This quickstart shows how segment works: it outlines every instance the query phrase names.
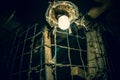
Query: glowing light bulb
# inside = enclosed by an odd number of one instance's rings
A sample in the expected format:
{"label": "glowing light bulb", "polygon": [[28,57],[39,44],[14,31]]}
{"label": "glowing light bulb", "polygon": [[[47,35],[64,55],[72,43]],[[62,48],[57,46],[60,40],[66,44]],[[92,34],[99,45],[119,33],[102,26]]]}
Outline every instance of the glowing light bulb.
{"label": "glowing light bulb", "polygon": [[70,26],[70,22],[68,16],[64,15],[63,15],[59,17],[58,22],[58,27],[63,30],[65,30],[69,28]]}

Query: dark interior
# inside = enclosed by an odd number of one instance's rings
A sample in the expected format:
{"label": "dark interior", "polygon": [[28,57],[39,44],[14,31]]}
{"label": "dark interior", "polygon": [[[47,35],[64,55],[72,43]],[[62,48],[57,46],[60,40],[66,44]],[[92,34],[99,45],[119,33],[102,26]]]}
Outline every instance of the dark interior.
{"label": "dark interior", "polygon": [[[42,26],[48,24],[45,19],[45,13],[49,4],[48,2],[53,0],[0,0],[0,80],[5,80],[7,75],[6,67],[11,48],[15,34],[14,36],[14,32],[15,33],[17,29],[21,27],[23,30],[27,28],[31,25],[35,23],[38,23],[40,26],[40,28],[44,27]],[[119,0],[112,0],[110,7],[97,18],[97,20],[104,22],[102,23],[107,25],[107,27],[105,27],[105,31],[103,33],[103,38],[105,45],[106,50],[108,57],[109,64],[111,69],[111,75],[113,78],[113,80],[118,80],[119,78],[119,67],[120,67],[119,63],[120,57],[119,59],[120,37],[120,9],[120,5]],[[78,6],[80,12],[84,15],[89,11],[92,7],[102,5],[98,3],[93,1],[94,0],[69,0]],[[32,28],[29,34],[32,36]],[[29,51],[29,48],[26,48],[26,53],[28,49]],[[37,78],[40,75],[36,75]],[[37,42],[36,40],[36,44],[37,46]],[[26,60],[27,62],[27,58],[25,58]],[[27,66],[26,63],[25,66]],[[18,67],[20,66],[18,65],[17,65]],[[23,76],[25,76],[24,73]],[[18,61],[19,63],[19,58]],[[65,74],[67,74],[66,72]],[[76,76],[75,78],[77,78]],[[36,80],[35,78],[34,80]],[[24,37],[23,38],[24,40]],[[38,42],[39,44],[39,41]],[[29,43],[28,44],[29,46]]]}

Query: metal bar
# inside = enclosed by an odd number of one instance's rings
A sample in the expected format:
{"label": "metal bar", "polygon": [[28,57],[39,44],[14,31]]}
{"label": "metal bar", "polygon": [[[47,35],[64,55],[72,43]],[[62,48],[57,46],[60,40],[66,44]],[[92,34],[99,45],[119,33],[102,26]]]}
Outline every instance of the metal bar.
{"label": "metal bar", "polygon": [[[50,62],[49,61],[53,60],[52,59],[51,48],[47,46],[44,45],[45,58],[45,62],[46,64]],[[51,66],[47,65],[45,65],[45,68],[46,80],[54,80],[53,77],[52,73],[52,69]],[[44,44],[46,44],[50,46],[51,46],[51,42],[50,37],[48,34],[48,31],[46,26],[45,26],[43,34],[44,40]]]}
{"label": "metal bar", "polygon": [[31,75],[30,75],[32,71],[32,65],[31,67],[32,63],[33,53],[33,47],[35,38],[36,28],[36,24],[32,25],[34,26],[34,34],[33,32],[34,35],[32,37],[31,43],[32,42],[31,46],[30,59],[29,69],[28,76],[28,80],[31,80]]}

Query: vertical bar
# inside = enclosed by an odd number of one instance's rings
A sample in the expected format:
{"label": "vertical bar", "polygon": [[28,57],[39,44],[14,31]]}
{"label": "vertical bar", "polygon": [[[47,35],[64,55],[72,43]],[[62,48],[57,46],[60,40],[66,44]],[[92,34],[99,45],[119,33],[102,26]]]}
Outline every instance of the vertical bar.
{"label": "vertical bar", "polygon": [[57,80],[57,71],[56,67],[57,69],[56,63],[57,65],[57,37],[56,39],[57,35],[57,32],[56,34],[57,30],[57,27],[54,27],[54,32],[53,30],[54,36],[54,50],[55,48],[54,52],[55,56],[54,54],[54,66],[55,64],[54,71],[54,80]]}
{"label": "vertical bar", "polygon": [[31,41],[32,42],[31,45],[30,58],[29,69],[28,76],[28,80],[29,80],[33,79],[31,78],[32,66],[31,67],[32,63],[33,53],[33,48],[35,37],[36,29],[36,25],[38,24],[34,24],[33,27],[34,27],[34,31]]}
{"label": "vertical bar", "polygon": [[20,63],[19,74],[19,80],[21,80],[21,72],[22,66],[23,62],[22,64],[23,60],[24,50],[25,46],[28,33],[29,29],[29,27],[26,32],[24,42],[23,40],[23,45],[21,57]]}
{"label": "vertical bar", "polygon": [[69,33],[67,31],[67,40],[68,52],[68,57],[70,65],[71,75],[72,80],[73,80],[72,70],[72,66],[71,57],[70,48],[69,37]]}
{"label": "vertical bar", "polygon": [[[41,33],[42,34],[41,41],[41,45],[42,47],[40,49],[40,80],[44,80],[44,76],[42,76],[43,72],[43,68],[45,67],[42,66],[44,62],[43,61],[43,56],[44,58],[43,53],[44,55],[43,51],[44,53],[43,46],[44,42],[43,41],[43,34]],[[39,26],[38,25],[38,27],[39,27]]]}
{"label": "vertical bar", "polygon": [[[45,64],[49,64],[49,61],[52,60],[51,47],[50,49],[51,46],[51,42],[49,34],[48,36],[48,31],[46,26],[45,26],[43,34],[44,40],[44,45],[45,59]],[[53,77],[52,73],[52,69],[49,65],[45,65],[45,68],[46,80],[54,80]]]}
{"label": "vertical bar", "polygon": [[79,54],[80,58],[81,63],[82,61],[83,70],[80,68],[76,68],[78,71],[79,72],[78,75],[83,78],[87,79],[87,73],[85,68],[85,64],[83,59],[82,54],[85,54],[81,52],[83,51],[80,50],[82,50],[80,44],[78,36],[79,36],[78,32],[77,31],[79,31],[75,28],[77,35],[76,37],[77,39],[77,43],[79,48],[79,52],[80,56]]}

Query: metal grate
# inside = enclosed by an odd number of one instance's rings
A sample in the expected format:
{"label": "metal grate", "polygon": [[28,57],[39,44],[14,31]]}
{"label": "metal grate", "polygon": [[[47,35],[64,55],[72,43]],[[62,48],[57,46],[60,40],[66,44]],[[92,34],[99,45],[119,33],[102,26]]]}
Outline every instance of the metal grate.
{"label": "metal grate", "polygon": [[78,30],[75,24],[72,24],[70,29],[66,30],[63,31],[57,28],[54,28],[50,33],[47,28],[43,29],[38,24],[34,24],[26,29],[25,30],[19,29],[16,31],[16,35],[14,40],[10,58],[9,59],[8,65],[9,79],[7,80],[91,80],[95,79],[96,80],[100,80],[97,78],[103,76],[105,77],[101,80],[106,80],[106,57],[104,53],[104,48],[99,30],[100,29],[97,30],[93,29],[87,32],[84,28],[82,28]]}
{"label": "metal grate", "polygon": [[[82,78],[84,79],[86,76],[87,78],[87,62],[86,45],[85,47],[86,43],[86,38],[84,33],[84,29],[82,35],[81,34],[79,35],[77,28],[74,26],[72,29],[74,33],[72,35],[69,31],[71,30],[67,30],[63,32],[58,29],[53,30],[55,31],[53,36],[52,45],[52,53],[54,53],[53,55],[52,62],[53,60],[54,70],[55,80],[74,80],[75,76],[79,76],[77,77]],[[82,72],[79,73],[80,69]],[[61,39],[59,42],[60,37]]]}
{"label": "metal grate", "polygon": [[39,76],[44,74],[44,70],[43,66],[44,62],[42,61],[44,61],[43,54],[43,47],[42,36],[43,38],[41,27],[37,25],[39,24],[35,24],[31,26],[30,26],[26,29],[25,30],[21,29],[19,29],[16,31],[16,35],[14,40],[13,47],[11,49],[11,55],[8,62],[8,69],[9,75],[8,80],[38,80],[42,78]]}

